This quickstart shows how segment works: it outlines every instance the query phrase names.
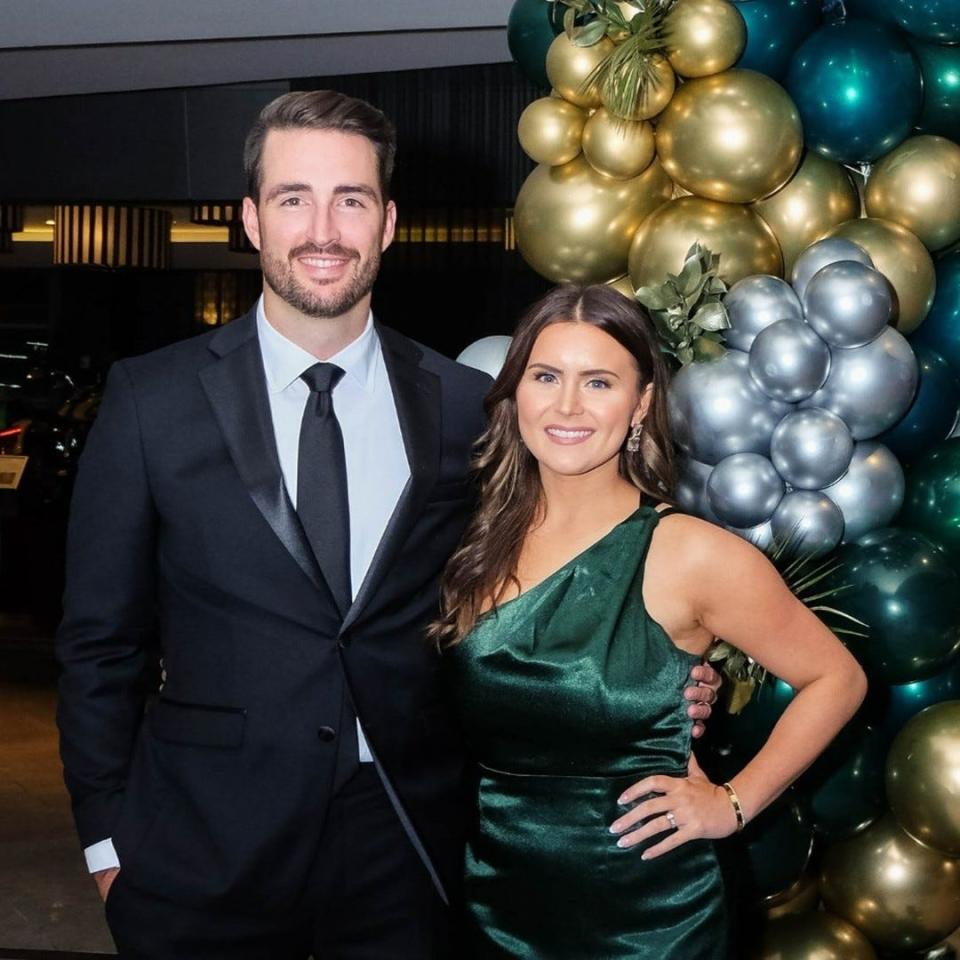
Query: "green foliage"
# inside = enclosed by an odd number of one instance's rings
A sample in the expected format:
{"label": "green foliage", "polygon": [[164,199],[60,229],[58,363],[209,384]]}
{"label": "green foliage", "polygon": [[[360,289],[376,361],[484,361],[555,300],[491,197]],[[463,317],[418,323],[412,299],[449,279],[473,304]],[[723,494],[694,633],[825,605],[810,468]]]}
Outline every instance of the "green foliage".
{"label": "green foliage", "polygon": [[658,286],[643,287],[636,291],[636,298],[648,311],[653,321],[664,352],[675,357],[682,364],[715,359],[724,353],[722,331],[730,327],[727,312],[721,300],[728,287],[718,276],[719,255],[713,254],[697,242],[689,249],[679,275],[667,274],[666,280]]}

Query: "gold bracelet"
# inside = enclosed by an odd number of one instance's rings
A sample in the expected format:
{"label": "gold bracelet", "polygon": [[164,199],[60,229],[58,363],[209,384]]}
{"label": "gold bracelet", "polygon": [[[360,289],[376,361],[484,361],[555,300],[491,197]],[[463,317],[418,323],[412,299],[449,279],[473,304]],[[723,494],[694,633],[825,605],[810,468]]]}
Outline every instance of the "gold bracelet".
{"label": "gold bracelet", "polygon": [[726,792],[735,813],[737,824],[737,832],[743,831],[745,825],[745,819],[738,795],[735,790],[729,782],[724,782],[721,786]]}

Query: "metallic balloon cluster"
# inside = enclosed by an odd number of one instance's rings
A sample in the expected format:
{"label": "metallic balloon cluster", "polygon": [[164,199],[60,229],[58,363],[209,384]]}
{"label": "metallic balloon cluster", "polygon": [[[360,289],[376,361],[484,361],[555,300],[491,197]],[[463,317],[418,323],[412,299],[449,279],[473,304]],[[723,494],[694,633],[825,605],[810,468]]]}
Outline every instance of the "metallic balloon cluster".
{"label": "metallic balloon cluster", "polygon": [[818,555],[888,524],[902,505],[905,477],[896,456],[874,438],[896,423],[909,409],[917,386],[918,368],[912,349],[902,335],[889,325],[893,301],[892,289],[862,248],[844,239],[827,239],[813,244],[796,260],[790,285],[777,277],[761,275],[746,278],[733,285],[725,301],[732,326],[725,335],[729,351],[717,362],[689,365],[678,372],[671,383],[670,404],[675,439],[685,455],[677,497],[685,510],[723,524],[765,548],[775,540],[791,542],[798,551]]}

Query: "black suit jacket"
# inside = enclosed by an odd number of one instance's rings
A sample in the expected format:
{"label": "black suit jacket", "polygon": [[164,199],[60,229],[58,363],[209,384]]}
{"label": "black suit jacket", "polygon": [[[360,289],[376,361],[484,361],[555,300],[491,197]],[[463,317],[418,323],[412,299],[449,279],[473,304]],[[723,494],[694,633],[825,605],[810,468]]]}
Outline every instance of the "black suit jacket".
{"label": "black suit jacket", "polygon": [[[83,846],[112,836],[127,880],[146,892],[181,903],[272,909],[292,904],[312,863],[330,794],[336,745],[323,728],[338,728],[342,697],[350,694],[399,815],[442,890],[454,891],[461,868],[463,760],[459,740],[438,676],[439,659],[423,636],[424,626],[436,612],[438,575],[461,535],[473,499],[465,476],[472,443],[482,429],[482,399],[491,381],[386,328],[378,328],[412,474],[353,606],[341,617],[285,491],[273,434],[254,312],[217,331],[114,366],[80,468],[71,513],[65,615],[56,643],[62,670],[58,716],[65,776]],[[158,699],[145,698],[141,676],[158,639],[167,678]]]}

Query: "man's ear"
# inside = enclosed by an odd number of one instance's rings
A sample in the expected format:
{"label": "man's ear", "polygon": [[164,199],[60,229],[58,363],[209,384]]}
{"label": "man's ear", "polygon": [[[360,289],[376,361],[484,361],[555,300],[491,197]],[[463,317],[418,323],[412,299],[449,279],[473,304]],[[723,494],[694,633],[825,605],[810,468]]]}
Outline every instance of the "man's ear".
{"label": "man's ear", "polygon": [[248,196],[243,198],[242,209],[242,220],[245,232],[251,244],[259,251],[261,248],[261,243],[259,219],[256,203]]}
{"label": "man's ear", "polygon": [[389,200],[384,209],[384,225],[381,246],[381,252],[385,251],[393,241],[395,233],[397,214],[397,209],[394,201]]}

